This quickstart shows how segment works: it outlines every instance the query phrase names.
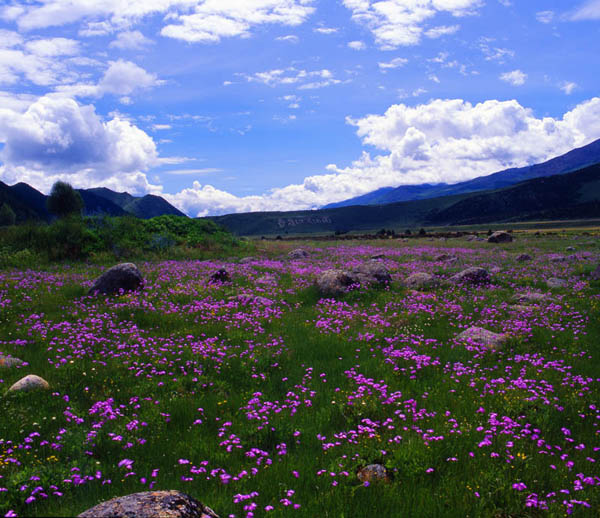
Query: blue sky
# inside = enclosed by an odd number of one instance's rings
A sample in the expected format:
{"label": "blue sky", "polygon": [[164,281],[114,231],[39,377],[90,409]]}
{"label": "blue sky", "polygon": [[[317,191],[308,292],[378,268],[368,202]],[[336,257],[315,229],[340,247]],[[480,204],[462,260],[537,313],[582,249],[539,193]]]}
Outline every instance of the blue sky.
{"label": "blue sky", "polygon": [[289,210],[314,208],[383,187],[428,182],[457,182],[510,167],[542,161],[600,138],[599,64],[600,1],[436,0],[134,0],[77,0],[9,1],[0,5],[0,179],[8,184],[24,181],[46,192],[58,178],[80,187],[106,186],[121,191],[160,194],[191,216],[257,210]]}

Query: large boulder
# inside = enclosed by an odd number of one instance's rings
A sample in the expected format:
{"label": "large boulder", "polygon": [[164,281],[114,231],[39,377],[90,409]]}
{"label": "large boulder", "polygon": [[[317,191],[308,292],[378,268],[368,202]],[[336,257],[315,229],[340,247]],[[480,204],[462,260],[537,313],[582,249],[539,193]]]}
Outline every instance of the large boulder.
{"label": "large boulder", "polygon": [[38,390],[48,390],[50,386],[47,381],[40,377],[36,375],[29,375],[14,383],[8,390],[8,392],[28,392]]}
{"label": "large boulder", "polygon": [[489,282],[490,279],[488,271],[483,268],[479,267],[470,267],[450,277],[449,281],[455,284],[483,284]]}
{"label": "large boulder", "polygon": [[309,254],[306,250],[302,249],[296,249],[288,253],[288,258],[291,260],[295,260],[304,259],[308,258]]}
{"label": "large boulder", "polygon": [[131,263],[123,263],[112,267],[101,275],[94,283],[89,291],[89,295],[97,292],[107,295],[114,295],[122,292],[132,291],[138,289],[143,283],[143,278],[141,273],[135,264]]}
{"label": "large boulder", "polygon": [[498,231],[493,233],[488,237],[487,242],[490,243],[506,243],[514,241],[512,235],[507,232],[503,231]]}
{"label": "large boulder", "polygon": [[3,368],[8,368],[17,367],[21,366],[24,362],[18,358],[13,357],[9,355],[5,355],[4,353],[0,352],[0,369]]}
{"label": "large boulder", "polygon": [[360,283],[375,284],[385,284],[391,282],[391,276],[388,269],[382,262],[375,260],[371,260],[358,266],[352,271],[358,276]]}
{"label": "large boulder", "polygon": [[508,338],[505,334],[499,334],[477,326],[473,326],[459,334],[457,338],[462,341],[467,341],[475,344],[482,345],[491,350],[499,350]]}
{"label": "large boulder", "polygon": [[153,491],[137,493],[120,497],[101,503],[96,506],[81,513],[78,518],[220,518],[213,510],[186,494],[178,491],[170,490],[165,491]]}
{"label": "large boulder", "polygon": [[361,284],[359,278],[351,272],[345,271],[338,269],[324,270],[317,278],[316,284],[323,296],[337,296],[347,292],[350,287]]}
{"label": "large boulder", "polygon": [[417,289],[428,288],[433,287],[439,284],[438,280],[430,274],[422,272],[418,272],[412,274],[404,280],[404,285],[408,287],[413,289]]}

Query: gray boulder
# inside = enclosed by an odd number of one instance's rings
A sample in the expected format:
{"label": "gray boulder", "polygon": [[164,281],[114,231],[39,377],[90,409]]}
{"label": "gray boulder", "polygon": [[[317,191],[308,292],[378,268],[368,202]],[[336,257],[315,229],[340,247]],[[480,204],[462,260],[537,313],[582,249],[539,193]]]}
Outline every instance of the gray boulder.
{"label": "gray boulder", "polygon": [[295,260],[304,259],[309,257],[309,253],[306,250],[302,249],[296,249],[288,253],[288,258],[291,260]]}
{"label": "gray boulder", "polygon": [[462,341],[468,341],[476,344],[483,345],[487,348],[493,350],[499,350],[508,338],[505,334],[496,333],[477,326],[473,326],[459,334],[457,338]]}
{"label": "gray boulder", "polygon": [[514,294],[511,300],[515,304],[537,304],[547,302],[553,299],[547,294],[536,292],[525,292],[527,293]]}
{"label": "gray boulder", "polygon": [[316,284],[320,291],[325,296],[337,296],[347,292],[351,286],[360,284],[359,277],[351,272],[336,269],[331,269],[322,272],[317,278]]}
{"label": "gray boulder", "polygon": [[101,275],[95,282],[89,291],[89,294],[100,293],[107,295],[113,295],[118,294],[122,289],[124,292],[133,291],[139,288],[143,283],[143,278],[141,273],[135,264],[131,263],[123,263],[112,267]]}
{"label": "gray boulder", "polygon": [[356,267],[353,271],[358,277],[361,283],[376,284],[385,284],[391,282],[391,276],[388,269],[382,262],[375,260],[371,260]]}
{"label": "gray boulder", "polygon": [[488,237],[487,242],[490,243],[505,243],[512,242],[513,238],[511,234],[505,231],[498,231],[493,233]]}
{"label": "gray boulder", "polygon": [[549,278],[546,282],[547,286],[552,289],[555,289],[564,288],[568,286],[568,282],[565,280],[552,277],[554,278]]}
{"label": "gray boulder", "polygon": [[220,518],[213,510],[186,494],[178,491],[170,490],[165,491],[156,491],[142,492],[120,497],[101,503],[96,506],[81,513],[78,518]]}
{"label": "gray boulder", "polygon": [[450,277],[449,281],[455,284],[483,284],[489,282],[490,278],[488,271],[483,268],[479,267],[470,267]]}
{"label": "gray boulder", "polygon": [[532,260],[532,258],[529,254],[525,253],[521,253],[523,254],[519,254],[516,258],[516,261],[521,262],[527,262]]}
{"label": "gray boulder", "polygon": [[8,392],[28,392],[36,390],[48,390],[50,387],[47,381],[40,377],[36,375],[29,375],[14,383],[8,390]]}
{"label": "gray boulder", "polygon": [[404,280],[404,285],[410,288],[415,289],[430,288],[438,285],[440,281],[430,274],[422,272],[418,272],[411,275]]}
{"label": "gray boulder", "polygon": [[21,366],[24,362],[18,358],[13,357],[9,355],[5,355],[4,353],[0,352],[0,369],[3,368],[8,368],[17,367]]}

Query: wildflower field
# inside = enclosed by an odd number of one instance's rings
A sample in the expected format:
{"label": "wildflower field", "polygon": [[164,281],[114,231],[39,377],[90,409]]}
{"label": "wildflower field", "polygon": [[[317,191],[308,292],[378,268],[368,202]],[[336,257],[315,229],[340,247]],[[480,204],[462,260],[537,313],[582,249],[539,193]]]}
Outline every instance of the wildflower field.
{"label": "wildflower field", "polygon": [[[598,237],[572,234],[537,236],[523,233],[512,243],[500,245],[455,238],[443,242],[427,239],[306,243],[261,242],[250,260],[137,262],[145,278],[144,290],[116,297],[88,296],[87,291],[104,268],[80,263],[25,270],[0,270],[0,352],[26,361],[19,368],[0,368],[0,516],[73,516],[107,499],[149,489],[180,489],[212,508],[221,517],[295,516],[300,517],[541,517],[600,516],[600,282],[590,277],[600,260]],[[377,255],[393,278],[387,286],[358,287],[336,298],[322,298],[314,281],[326,269],[360,265]],[[509,336],[498,351],[456,336],[472,325]],[[443,282],[468,266],[481,266],[490,272],[492,282],[482,285],[454,285]],[[51,385],[48,391],[6,394],[9,386],[29,373],[39,375]],[[421,290],[408,289],[402,281],[415,271],[433,274],[441,284]],[[384,479],[361,480],[356,473],[371,463],[386,467]],[[528,304],[514,302],[513,296],[530,292],[548,294]],[[209,282],[210,274],[223,267],[231,274],[231,282]],[[309,257],[291,261],[286,252],[301,245]],[[567,281],[564,287],[548,288],[550,277]],[[520,263],[515,258],[525,251],[533,257]],[[454,262],[439,258],[440,254],[458,258]]]}

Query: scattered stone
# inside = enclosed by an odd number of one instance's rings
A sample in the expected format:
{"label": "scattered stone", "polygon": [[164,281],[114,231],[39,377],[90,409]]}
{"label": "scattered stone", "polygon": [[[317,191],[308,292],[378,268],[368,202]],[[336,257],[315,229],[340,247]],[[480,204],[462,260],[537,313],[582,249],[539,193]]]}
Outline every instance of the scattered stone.
{"label": "scattered stone", "polygon": [[525,253],[521,253],[523,254],[519,254],[516,258],[516,261],[520,262],[524,262],[531,261],[532,259],[532,258],[529,254]]}
{"label": "scattered stone", "polygon": [[296,249],[288,253],[288,258],[292,260],[304,259],[309,257],[309,253],[306,250],[302,249]]}
{"label": "scattered stone", "polygon": [[505,231],[496,231],[489,236],[487,240],[488,243],[506,243],[514,241],[512,235]]}
{"label": "scattered stone", "polygon": [[14,383],[8,390],[8,392],[27,392],[37,390],[48,390],[50,387],[47,381],[40,377],[36,375],[29,375]]}
{"label": "scattered stone", "polygon": [[157,491],[141,492],[112,499],[87,510],[80,514],[78,518],[220,518],[213,510],[184,493],[177,491]]}
{"label": "scattered stone", "polygon": [[270,306],[274,304],[273,300],[260,296],[249,295],[243,294],[228,297],[228,300],[230,300],[238,302],[242,305],[255,304],[259,304],[265,306]]}
{"label": "scattered stone", "polygon": [[377,260],[382,259],[385,257],[385,254],[381,253],[371,256],[372,261],[373,260]]}
{"label": "scattered stone", "polygon": [[515,294],[512,298],[513,303],[518,304],[537,304],[550,301],[551,297],[547,294],[536,292],[525,292],[527,293]]}
{"label": "scattered stone", "polygon": [[97,292],[107,295],[113,295],[118,294],[122,289],[124,292],[133,291],[139,288],[143,282],[143,278],[141,273],[135,264],[131,263],[123,263],[112,267],[101,275],[94,283],[89,291],[89,295]]}
{"label": "scattered stone", "polygon": [[557,278],[549,278],[546,282],[546,283],[548,287],[553,289],[558,288],[564,288],[568,286],[568,282],[565,280]]}
{"label": "scattered stone", "polygon": [[566,248],[566,251],[569,252],[575,252],[576,250],[576,248],[572,246],[570,246]]}
{"label": "scattered stone", "polygon": [[245,257],[240,260],[240,264],[248,264],[257,260],[255,257],[254,257],[248,256],[250,257]]}
{"label": "scattered stone", "polygon": [[345,293],[351,286],[360,284],[358,276],[350,272],[337,269],[331,269],[323,272],[317,277],[316,284],[322,294],[326,296],[336,296]]}
{"label": "scattered stone", "polygon": [[539,309],[534,306],[517,304],[512,306],[511,309],[524,312],[532,312],[537,309]]}
{"label": "scattered stone", "polygon": [[404,280],[404,284],[408,287],[414,289],[428,288],[436,286],[440,283],[435,277],[430,274],[422,272],[418,272],[411,275]]}
{"label": "scattered stone", "polygon": [[10,356],[0,352],[0,368],[8,368],[17,367],[21,366],[24,362],[21,359]]}
{"label": "scattered stone", "polygon": [[444,253],[439,255],[435,257],[435,261],[453,263],[458,261],[458,257]]}
{"label": "scattered stone", "polygon": [[379,464],[372,464],[364,467],[360,469],[357,473],[357,477],[362,483],[366,482],[370,484],[376,482],[390,482],[390,477],[386,469],[383,465]]}
{"label": "scattered stone", "polygon": [[385,284],[391,282],[391,276],[386,266],[382,263],[376,260],[372,260],[358,266],[353,272],[358,278],[361,283],[374,284]]}
{"label": "scattered stone", "polygon": [[210,275],[209,280],[212,282],[219,282],[223,283],[225,282],[229,282],[231,279],[229,272],[226,269],[222,268],[214,272]]}
{"label": "scattered stone", "polygon": [[505,334],[501,334],[490,331],[480,327],[473,326],[459,334],[457,338],[461,340],[467,340],[484,346],[492,350],[498,350],[505,343],[508,338]]}
{"label": "scattered stone", "polygon": [[449,281],[456,284],[460,284],[464,283],[469,284],[481,284],[489,282],[490,279],[488,271],[483,268],[479,267],[470,267],[450,277]]}

